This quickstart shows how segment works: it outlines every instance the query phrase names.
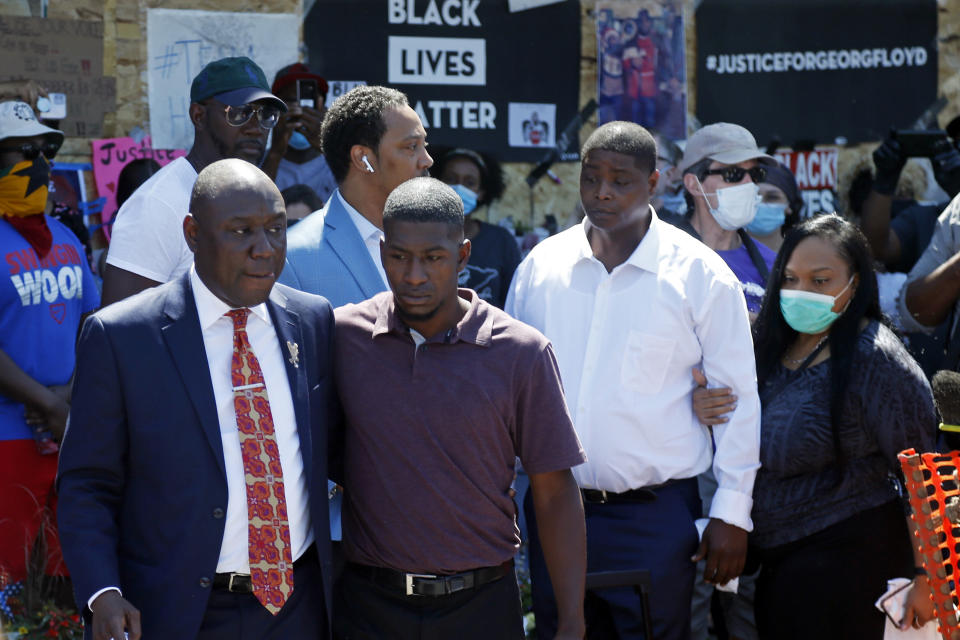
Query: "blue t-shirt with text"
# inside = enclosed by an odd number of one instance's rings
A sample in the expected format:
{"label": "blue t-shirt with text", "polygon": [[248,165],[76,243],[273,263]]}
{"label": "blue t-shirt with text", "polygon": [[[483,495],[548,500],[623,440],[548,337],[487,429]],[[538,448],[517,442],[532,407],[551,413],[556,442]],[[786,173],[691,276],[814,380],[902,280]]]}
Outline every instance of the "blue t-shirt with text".
{"label": "blue t-shirt with text", "polygon": [[[82,244],[68,228],[53,218],[45,216],[53,238],[52,248],[42,261],[30,245],[6,220],[0,219],[0,247],[3,275],[0,279],[0,347],[25,373],[46,386],[68,384],[75,366],[75,343],[81,316],[99,307],[99,296]],[[0,393],[0,440],[28,439],[32,437],[24,418],[24,406]]]}

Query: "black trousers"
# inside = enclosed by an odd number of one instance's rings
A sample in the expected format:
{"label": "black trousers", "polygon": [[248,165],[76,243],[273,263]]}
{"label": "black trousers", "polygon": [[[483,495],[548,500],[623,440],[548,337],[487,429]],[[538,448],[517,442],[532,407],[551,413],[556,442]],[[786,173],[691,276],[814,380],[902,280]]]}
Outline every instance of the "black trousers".
{"label": "black trousers", "polygon": [[518,586],[513,576],[509,575],[476,588],[440,597],[408,596],[381,586],[360,575],[347,564],[335,592],[334,639],[342,640],[522,640],[524,636]]}
{"label": "black trousers", "polygon": [[325,640],[329,637],[320,564],[314,560],[296,566],[294,572],[294,590],[285,605],[276,616],[271,615],[252,594],[233,593],[223,590],[212,590],[197,640]]}
{"label": "black trousers", "polygon": [[760,552],[761,570],[756,585],[755,610],[759,637],[764,640],[848,640],[882,640],[884,633],[885,616],[873,606],[876,599],[886,591],[888,578],[912,576],[913,562],[904,512],[898,500],[864,511],[796,542]]}

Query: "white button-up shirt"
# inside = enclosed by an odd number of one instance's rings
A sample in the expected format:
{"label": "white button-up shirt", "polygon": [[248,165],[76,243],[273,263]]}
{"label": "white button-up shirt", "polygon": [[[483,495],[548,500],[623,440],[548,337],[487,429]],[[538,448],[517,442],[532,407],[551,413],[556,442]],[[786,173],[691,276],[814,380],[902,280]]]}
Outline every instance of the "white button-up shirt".
{"label": "white button-up shirt", "polygon": [[[679,229],[659,220],[651,208],[651,225],[629,260],[608,272],[588,245],[588,221],[539,243],[517,269],[506,303],[506,311],[543,332],[552,342],[558,359],[568,408],[589,461],[572,470],[581,487],[618,492],[699,475],[712,465],[719,485],[709,516],[751,531],[752,488],[759,463],[760,410],[750,327],[744,298],[736,277],[717,254]],[[692,409],[693,367],[702,367],[712,386],[729,386],[739,399],[728,423],[712,427],[717,452],[713,451],[710,431],[700,424]]]}
{"label": "white button-up shirt", "polygon": [[382,263],[380,248],[381,241],[384,237],[384,232],[373,224],[344,199],[338,189],[334,194],[339,199],[359,233],[371,258],[379,273],[386,288],[387,282],[385,272]]}
{"label": "white button-up shirt", "polygon": [[[248,517],[246,487],[232,388],[231,372],[233,349],[233,320],[225,315],[232,308],[210,291],[191,268],[191,282],[198,313],[213,388],[221,435],[228,489],[225,529],[217,568],[218,573],[249,573],[248,538]],[[246,329],[249,341],[264,376],[282,469],[290,535],[292,559],[297,559],[314,540],[309,511],[309,500],[292,397],[280,343],[265,303],[251,308]]]}

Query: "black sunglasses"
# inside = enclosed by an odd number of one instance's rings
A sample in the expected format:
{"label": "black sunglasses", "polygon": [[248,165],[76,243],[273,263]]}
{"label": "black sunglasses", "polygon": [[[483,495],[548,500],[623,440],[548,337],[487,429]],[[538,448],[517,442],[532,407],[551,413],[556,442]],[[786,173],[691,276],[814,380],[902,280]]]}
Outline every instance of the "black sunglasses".
{"label": "black sunglasses", "polygon": [[48,159],[53,159],[59,151],[60,145],[56,143],[51,142],[38,146],[32,143],[24,143],[15,147],[0,147],[0,151],[5,153],[14,152],[22,154],[26,160],[33,160],[37,158],[41,152]]}
{"label": "black sunglasses", "polygon": [[754,183],[759,183],[763,181],[766,176],[766,169],[760,166],[756,166],[749,169],[745,169],[737,166],[722,167],[724,168],[706,170],[704,175],[721,175],[724,182],[729,183],[737,183],[741,182],[745,174],[749,174]]}
{"label": "black sunglasses", "polygon": [[239,127],[245,125],[256,113],[260,126],[264,129],[271,129],[277,125],[280,116],[281,110],[277,107],[273,105],[261,104],[246,104],[241,106],[235,106],[225,105],[224,110],[225,118],[227,123],[232,126]]}

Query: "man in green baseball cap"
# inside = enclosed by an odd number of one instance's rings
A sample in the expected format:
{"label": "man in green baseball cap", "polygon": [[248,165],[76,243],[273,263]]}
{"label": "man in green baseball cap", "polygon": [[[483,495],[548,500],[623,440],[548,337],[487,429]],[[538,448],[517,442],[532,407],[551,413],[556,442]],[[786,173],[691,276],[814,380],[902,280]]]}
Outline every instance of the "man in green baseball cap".
{"label": "man in green baseball cap", "polygon": [[105,306],[147,288],[175,279],[190,268],[194,257],[183,238],[182,223],[188,211],[190,194],[198,174],[208,165],[227,158],[238,158],[259,166],[264,158],[268,134],[287,107],[285,103],[272,93],[262,69],[249,57],[228,57],[208,63],[194,79],[191,86],[189,115],[195,131],[193,146],[186,157],[176,159],[151,177],[121,207],[114,224],[105,268],[102,301]]}

